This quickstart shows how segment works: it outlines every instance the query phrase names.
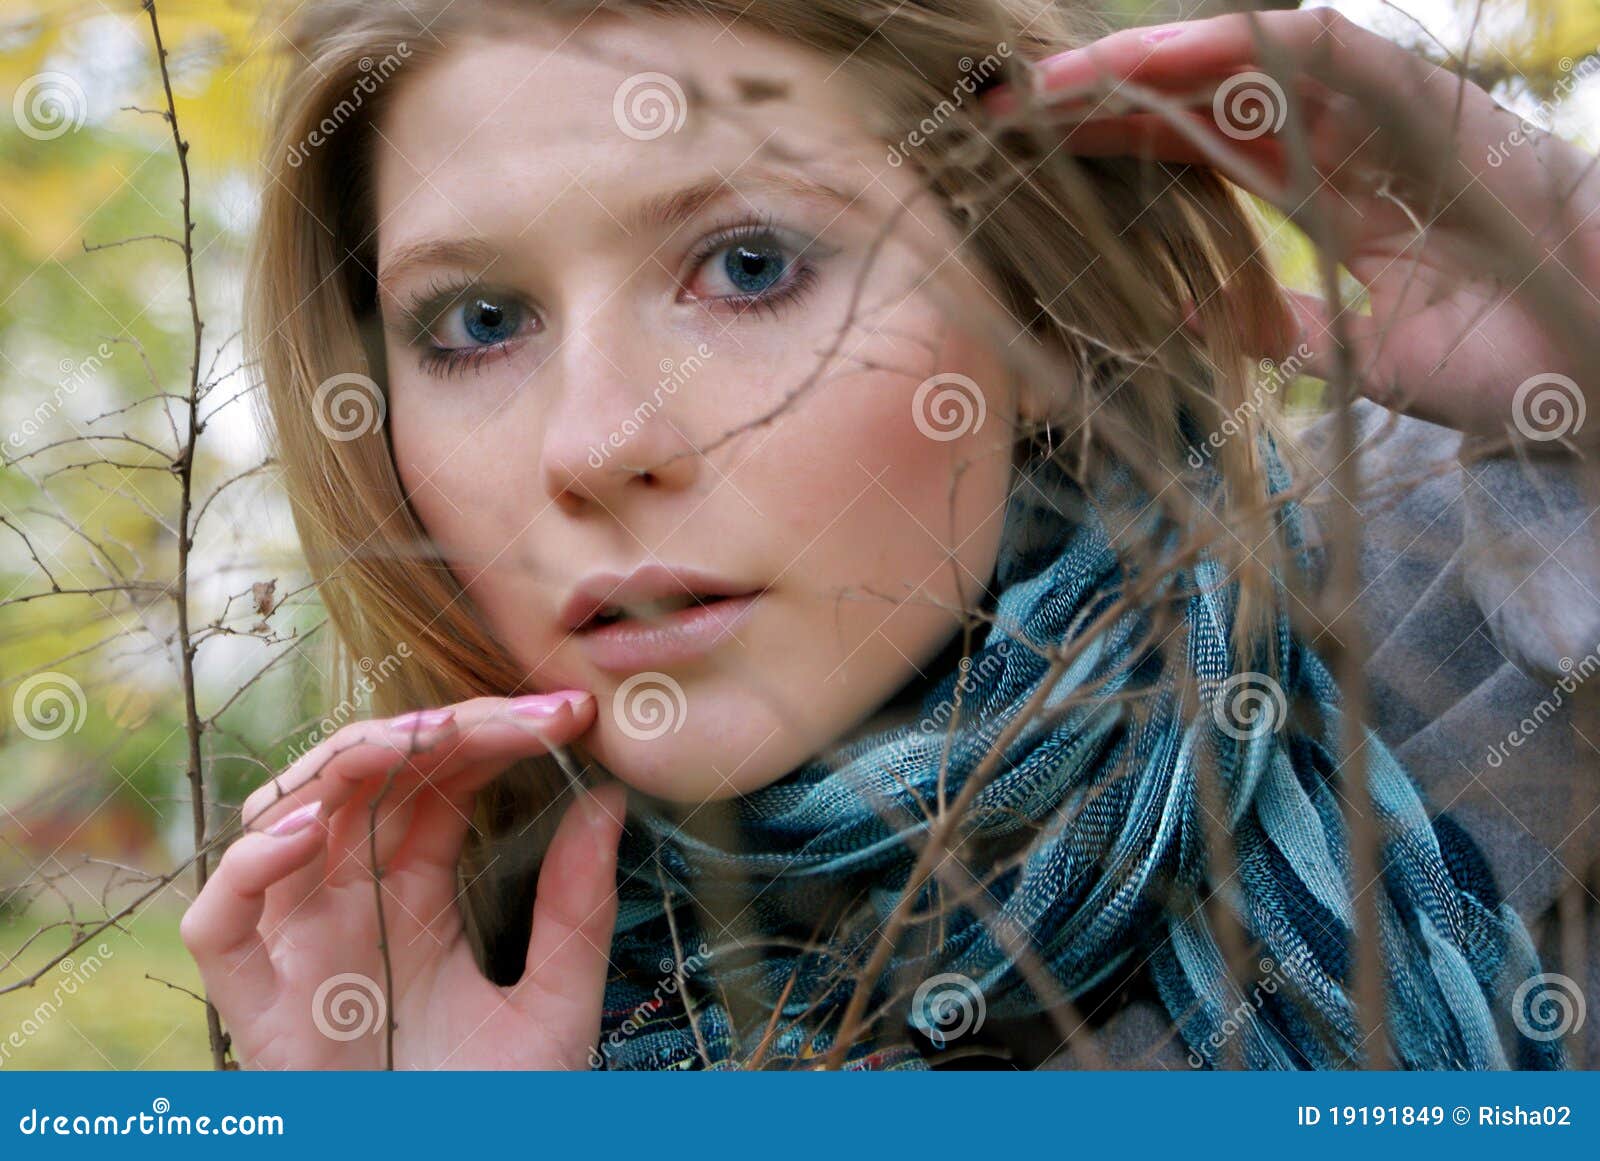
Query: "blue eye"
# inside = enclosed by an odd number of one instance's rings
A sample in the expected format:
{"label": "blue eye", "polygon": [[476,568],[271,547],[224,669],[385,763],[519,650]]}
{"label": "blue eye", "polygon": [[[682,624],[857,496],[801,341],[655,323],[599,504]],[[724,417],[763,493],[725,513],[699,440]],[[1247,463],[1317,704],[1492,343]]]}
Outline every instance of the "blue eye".
{"label": "blue eye", "polygon": [[462,329],[471,341],[486,345],[494,345],[507,341],[517,333],[521,322],[521,313],[516,304],[498,302],[487,298],[477,297],[463,304],[458,312]]}
{"label": "blue eye", "polygon": [[782,278],[788,264],[778,246],[741,243],[729,248],[723,266],[730,280],[742,293],[761,294]]}
{"label": "blue eye", "polygon": [[521,298],[480,288],[445,285],[433,288],[405,311],[412,324],[406,340],[417,349],[419,362],[425,370],[447,373],[478,367],[513,350],[527,333],[538,329],[538,317]]}
{"label": "blue eye", "polygon": [[815,286],[819,275],[816,261],[834,252],[814,238],[791,238],[770,220],[744,222],[711,234],[695,252],[690,267],[697,273],[686,283],[686,290],[710,309],[726,310],[738,317],[755,310],[776,317],[780,309],[801,299]]}

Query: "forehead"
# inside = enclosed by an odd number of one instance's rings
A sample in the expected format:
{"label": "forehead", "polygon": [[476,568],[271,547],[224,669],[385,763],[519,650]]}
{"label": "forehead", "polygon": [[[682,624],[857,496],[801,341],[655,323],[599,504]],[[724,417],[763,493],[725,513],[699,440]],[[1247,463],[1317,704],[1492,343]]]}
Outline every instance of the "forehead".
{"label": "forehead", "polygon": [[736,181],[742,168],[780,159],[821,179],[850,172],[858,184],[870,180],[884,151],[862,120],[863,95],[839,62],[768,33],[693,16],[640,19],[608,14],[575,26],[534,18],[487,38],[464,39],[413,73],[401,75],[377,128],[376,153],[379,219],[404,204],[407,219],[429,219],[433,230],[474,223],[510,197],[532,215],[559,199],[586,202],[593,213],[608,191],[642,194],[680,179],[715,173]]}

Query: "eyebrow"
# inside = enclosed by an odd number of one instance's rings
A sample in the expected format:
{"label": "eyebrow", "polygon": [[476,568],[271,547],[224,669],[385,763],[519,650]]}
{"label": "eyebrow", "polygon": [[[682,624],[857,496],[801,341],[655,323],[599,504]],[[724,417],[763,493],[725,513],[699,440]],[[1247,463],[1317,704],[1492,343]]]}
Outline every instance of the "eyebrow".
{"label": "eyebrow", "polygon": [[[846,206],[860,196],[860,191],[845,191],[821,181],[783,170],[752,166],[735,182],[719,175],[642,199],[617,219],[627,233],[679,227],[711,204],[750,189],[786,193],[806,199]],[[455,265],[486,268],[500,258],[500,250],[485,237],[475,235],[456,238],[430,238],[403,245],[382,260],[378,281],[380,288],[388,288],[401,274],[416,266]]]}

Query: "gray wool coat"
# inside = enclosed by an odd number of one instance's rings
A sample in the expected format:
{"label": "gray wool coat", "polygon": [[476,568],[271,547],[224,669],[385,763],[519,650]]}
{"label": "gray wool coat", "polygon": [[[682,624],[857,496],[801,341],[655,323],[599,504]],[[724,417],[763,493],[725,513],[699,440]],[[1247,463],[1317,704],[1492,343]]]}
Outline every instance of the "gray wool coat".
{"label": "gray wool coat", "polygon": [[[1593,482],[1568,455],[1526,460],[1507,454],[1481,457],[1481,447],[1463,434],[1360,401],[1355,408],[1363,490],[1351,498],[1361,519],[1360,612],[1367,636],[1368,721],[1420,785],[1431,810],[1447,809],[1482,845],[1503,893],[1530,926],[1546,972],[1563,973],[1591,1000],[1600,997],[1600,528]],[[1082,1026],[1066,1044],[1057,1026],[1038,1022],[998,1031],[1011,1052],[1008,1061],[975,1054],[948,1067],[1071,1067],[1191,1068],[1190,1056],[1147,983],[1135,978],[1079,1002]],[[1591,1012],[1566,1040],[1574,1067],[1600,1067],[1600,1012]],[[1331,419],[1323,419],[1301,434],[1316,471],[1331,475],[1336,438]],[[1307,535],[1326,541],[1333,483],[1324,477],[1307,505]],[[1400,491],[1385,481],[1422,481]]]}

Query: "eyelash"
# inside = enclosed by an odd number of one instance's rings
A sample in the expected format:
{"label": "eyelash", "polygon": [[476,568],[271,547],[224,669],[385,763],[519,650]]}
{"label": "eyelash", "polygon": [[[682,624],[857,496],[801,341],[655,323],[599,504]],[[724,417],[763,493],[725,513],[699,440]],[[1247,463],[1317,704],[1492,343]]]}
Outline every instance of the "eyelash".
{"label": "eyelash", "polygon": [[[415,297],[406,309],[408,318],[434,320],[415,329],[409,341],[417,348],[419,364],[426,373],[445,378],[481,369],[484,365],[509,353],[519,338],[479,347],[441,348],[427,341],[430,330],[449,311],[458,308],[469,293],[492,294],[493,290],[466,280],[432,285]],[[791,260],[776,288],[751,294],[719,296],[702,300],[712,309],[728,310],[738,319],[751,309],[764,311],[776,319],[784,309],[801,301],[817,285],[818,268],[798,255]],[[782,230],[769,215],[763,215],[715,228],[692,254],[690,272],[697,273],[711,257],[740,243],[757,240],[781,241]],[[518,303],[524,311],[529,309],[525,303]]]}

